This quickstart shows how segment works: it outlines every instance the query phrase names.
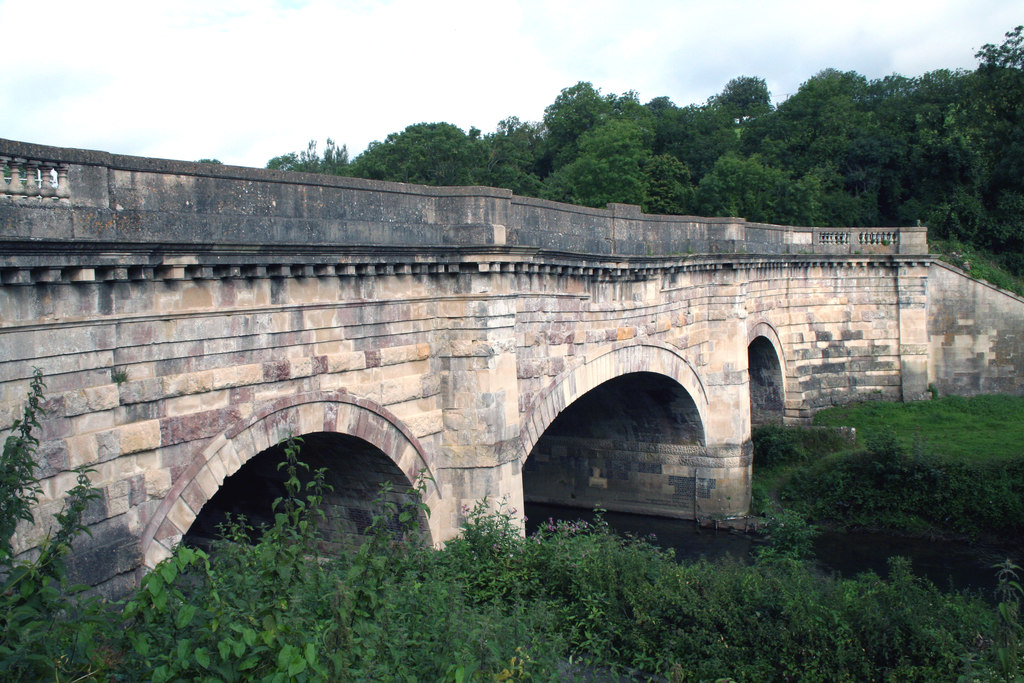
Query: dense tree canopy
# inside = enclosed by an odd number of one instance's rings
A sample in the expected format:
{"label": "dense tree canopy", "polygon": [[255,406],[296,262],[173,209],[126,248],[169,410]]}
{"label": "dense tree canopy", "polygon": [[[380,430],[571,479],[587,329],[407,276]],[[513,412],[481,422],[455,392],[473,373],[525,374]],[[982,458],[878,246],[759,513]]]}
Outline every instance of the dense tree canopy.
{"label": "dense tree canopy", "polygon": [[267,167],[428,184],[481,184],[508,188],[517,193],[600,207],[609,202],[635,203],[654,213],[742,216],[751,220],[800,225],[928,225],[934,237],[959,239],[1009,254],[1024,253],[1024,27],[1016,27],[998,44],[987,44],[977,52],[978,66],[974,71],[941,69],[918,76],[894,75],[872,81],[855,72],[824,69],[804,82],[796,92],[775,107],[764,79],[752,76],[735,77],[705,103],[680,107],[664,96],[641,105],[636,93],[606,94],[585,81],[562,90],[536,123],[508,117],[486,136],[473,127],[468,133],[450,123],[421,123],[392,134],[350,161],[346,148],[328,140],[322,157],[313,141],[305,151],[273,158]]}

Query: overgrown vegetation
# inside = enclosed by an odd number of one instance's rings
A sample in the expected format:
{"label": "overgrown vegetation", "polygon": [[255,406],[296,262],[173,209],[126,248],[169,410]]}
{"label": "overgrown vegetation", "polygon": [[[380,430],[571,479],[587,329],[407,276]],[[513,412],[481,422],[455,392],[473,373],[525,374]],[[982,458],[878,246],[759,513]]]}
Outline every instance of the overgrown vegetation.
{"label": "overgrown vegetation", "polygon": [[[382,490],[378,514],[359,549],[330,558],[317,557],[316,523],[324,490],[323,473],[304,471],[297,439],[285,443],[286,495],[274,502],[274,522],[256,539],[241,518],[228,524],[213,553],[182,547],[145,577],[139,590],[117,605],[104,605],[67,585],[62,560],[72,536],[81,532],[82,505],[93,494],[83,471],[52,536],[35,559],[13,558],[8,532],[2,555],[0,675],[9,680],[201,680],[205,681],[420,680],[456,681],[567,680],[602,670],[606,675],[684,681],[729,677],[739,680],[1008,680],[1020,675],[1020,585],[1012,563],[1002,566],[1000,602],[995,611],[977,598],[945,593],[911,575],[906,561],[893,561],[888,579],[869,574],[850,580],[820,576],[798,559],[807,552],[811,531],[797,514],[779,513],[770,544],[755,564],[677,564],[670,554],[641,540],[616,536],[603,523],[547,522],[534,536],[522,538],[514,511],[487,500],[465,511],[464,534],[439,551],[423,546],[417,531],[423,504],[416,498],[398,508]],[[4,444],[4,464],[21,463],[21,482],[7,481],[2,510],[5,531],[30,516],[24,504],[38,491],[31,460],[43,386],[38,374],[24,415]]]}

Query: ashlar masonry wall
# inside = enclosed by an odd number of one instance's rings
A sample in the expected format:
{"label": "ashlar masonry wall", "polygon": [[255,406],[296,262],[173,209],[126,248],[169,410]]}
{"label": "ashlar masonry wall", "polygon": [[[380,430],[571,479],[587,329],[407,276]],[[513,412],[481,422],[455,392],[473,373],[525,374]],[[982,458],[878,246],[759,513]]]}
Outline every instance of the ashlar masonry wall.
{"label": "ashlar masonry wall", "polygon": [[929,357],[928,382],[942,395],[973,395],[983,393],[1001,393],[1017,395],[1024,393],[1024,299],[986,283],[970,278],[966,272],[936,260],[931,265],[927,283],[927,324]]}

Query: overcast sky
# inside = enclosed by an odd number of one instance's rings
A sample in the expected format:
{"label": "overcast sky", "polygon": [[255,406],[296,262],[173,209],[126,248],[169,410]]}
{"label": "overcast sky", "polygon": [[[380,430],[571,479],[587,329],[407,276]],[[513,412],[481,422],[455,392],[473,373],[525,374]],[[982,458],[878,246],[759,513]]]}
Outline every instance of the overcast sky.
{"label": "overcast sky", "polygon": [[503,0],[128,0],[122,1],[0,0],[3,54],[0,69],[0,137],[37,143],[186,160],[213,157],[230,164],[262,167],[273,156],[306,148],[307,140],[333,138],[354,156],[371,143],[414,123],[444,121],[489,132],[508,115],[535,122],[563,88],[587,80],[607,94],[636,90],[642,103],[664,94],[680,105],[705,102],[735,76],[764,77],[776,103],[783,100],[817,72],[830,66],[876,78],[895,73],[913,77],[938,68],[975,68],[975,52],[986,43],[1001,43],[1005,33],[1024,21],[1024,0],[847,0],[843,2],[824,0]]}

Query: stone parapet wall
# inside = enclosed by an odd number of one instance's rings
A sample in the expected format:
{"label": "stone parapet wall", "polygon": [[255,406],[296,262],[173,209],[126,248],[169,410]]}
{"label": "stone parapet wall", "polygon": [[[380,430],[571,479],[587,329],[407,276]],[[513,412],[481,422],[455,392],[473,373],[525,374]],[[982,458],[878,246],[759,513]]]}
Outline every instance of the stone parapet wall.
{"label": "stone parapet wall", "polygon": [[0,139],[0,160],[8,169],[0,190],[0,241],[77,242],[150,244],[173,250],[175,245],[256,245],[260,247],[304,247],[315,244],[338,246],[443,247],[451,245],[513,247],[602,256],[669,256],[694,253],[926,253],[925,228],[820,229],[753,224],[742,219],[644,215],[636,205],[610,204],[607,209],[593,209],[515,196],[506,190],[480,187],[436,187],[146,158],[28,144]]}

